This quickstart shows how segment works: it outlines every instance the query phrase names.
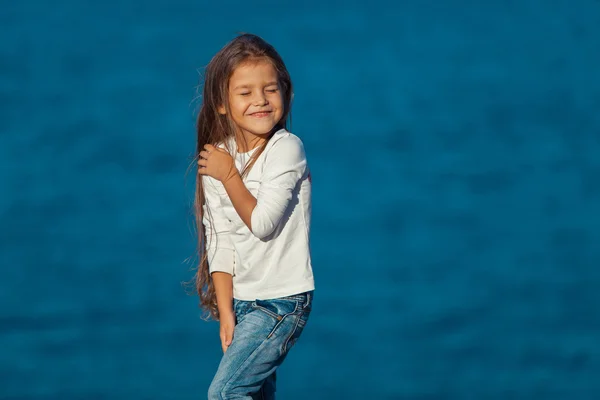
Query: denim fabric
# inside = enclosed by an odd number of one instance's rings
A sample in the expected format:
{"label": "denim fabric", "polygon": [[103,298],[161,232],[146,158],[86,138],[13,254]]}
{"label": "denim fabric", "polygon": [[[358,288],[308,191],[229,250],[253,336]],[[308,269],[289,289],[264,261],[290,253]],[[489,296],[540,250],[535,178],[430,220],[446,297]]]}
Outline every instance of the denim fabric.
{"label": "denim fabric", "polygon": [[276,370],[300,336],[308,320],[312,307],[313,290],[305,293],[276,299],[248,301],[234,299],[234,309],[236,316],[236,324],[232,343],[224,354],[208,392],[208,400],[238,399],[271,400],[275,398],[276,378]]}

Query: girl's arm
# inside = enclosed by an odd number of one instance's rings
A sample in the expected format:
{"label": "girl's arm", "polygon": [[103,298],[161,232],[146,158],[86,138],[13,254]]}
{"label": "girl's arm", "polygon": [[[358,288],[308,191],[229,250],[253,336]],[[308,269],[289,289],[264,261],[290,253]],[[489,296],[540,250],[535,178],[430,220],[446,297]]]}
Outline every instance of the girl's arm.
{"label": "girl's arm", "polygon": [[304,175],[307,165],[303,144],[297,136],[288,136],[278,140],[269,151],[257,196],[257,199],[248,191],[235,167],[232,157],[225,150],[209,145],[204,146],[206,150],[199,153],[202,158],[199,162],[199,173],[213,177],[222,182],[227,193],[236,211],[242,220],[254,235],[263,240],[272,233],[279,224],[292,198],[292,193],[298,182]]}
{"label": "girl's arm", "polygon": [[224,184],[226,190],[237,213],[248,228],[252,231],[252,214],[257,204],[257,200],[250,192],[245,185],[237,169],[236,173],[227,180]]}
{"label": "girl's arm", "polygon": [[225,352],[232,342],[235,325],[235,315],[233,309],[233,292],[232,275],[224,272],[215,272],[211,274],[216,292],[217,306],[219,311],[220,333],[220,338],[223,352]]}
{"label": "girl's arm", "polygon": [[256,198],[250,193],[244,184],[237,170],[223,183],[234,207],[243,221],[256,237],[263,239],[270,235],[279,224],[292,198],[293,190],[305,173],[307,165],[303,144],[297,136],[288,136],[277,141],[270,150],[266,160],[260,186]]}
{"label": "girl's arm", "polygon": [[221,210],[219,196],[213,178],[202,176],[205,195],[205,203],[203,207],[203,222],[206,234],[206,248],[211,276],[214,286],[219,314],[220,330],[220,337],[223,351],[224,353],[232,342],[235,323],[235,316],[233,310],[233,289],[232,278],[235,252],[231,240],[229,222]]}
{"label": "girl's arm", "polygon": [[307,171],[307,162],[302,141],[297,136],[291,135],[282,138],[273,144],[266,159],[257,196],[257,203],[251,217],[252,231],[258,238],[263,239],[272,234],[279,225],[292,199],[294,190]]}
{"label": "girl's arm", "polygon": [[222,272],[215,272],[211,275],[214,284],[219,312],[221,316],[226,314],[233,313],[233,292],[232,275]]}
{"label": "girl's arm", "polygon": [[235,251],[230,236],[230,223],[222,211],[219,196],[216,186],[219,183],[212,178],[207,176],[202,176],[205,196],[205,203],[203,206],[203,225],[205,226],[206,238],[206,249],[208,258],[209,270],[211,274],[216,271],[224,272],[233,275],[233,270]]}
{"label": "girl's arm", "polygon": [[211,274],[214,284],[219,312],[220,315],[228,314],[233,312],[233,292],[232,275],[227,273],[221,272],[215,272]]}

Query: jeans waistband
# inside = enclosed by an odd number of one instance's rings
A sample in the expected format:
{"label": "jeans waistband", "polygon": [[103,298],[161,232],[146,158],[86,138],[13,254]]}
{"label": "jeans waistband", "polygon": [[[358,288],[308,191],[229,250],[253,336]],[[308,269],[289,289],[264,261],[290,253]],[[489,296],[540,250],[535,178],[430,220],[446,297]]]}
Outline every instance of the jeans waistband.
{"label": "jeans waistband", "polygon": [[312,300],[313,295],[313,291],[309,291],[307,292],[301,293],[288,296],[282,297],[282,299],[296,300],[301,302],[304,304],[310,304]]}

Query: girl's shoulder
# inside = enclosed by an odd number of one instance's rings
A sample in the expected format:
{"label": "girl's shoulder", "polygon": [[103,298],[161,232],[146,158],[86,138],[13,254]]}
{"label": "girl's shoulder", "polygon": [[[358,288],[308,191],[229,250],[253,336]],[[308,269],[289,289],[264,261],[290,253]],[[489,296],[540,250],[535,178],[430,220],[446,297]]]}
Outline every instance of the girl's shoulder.
{"label": "girl's shoulder", "polygon": [[275,133],[269,142],[265,151],[271,153],[275,152],[277,153],[281,152],[288,153],[304,153],[304,146],[302,140],[296,135],[290,132],[285,129],[281,129]]}
{"label": "girl's shoulder", "polygon": [[230,136],[225,139],[217,143],[215,143],[215,147],[227,150],[235,147],[235,138],[232,136]]}

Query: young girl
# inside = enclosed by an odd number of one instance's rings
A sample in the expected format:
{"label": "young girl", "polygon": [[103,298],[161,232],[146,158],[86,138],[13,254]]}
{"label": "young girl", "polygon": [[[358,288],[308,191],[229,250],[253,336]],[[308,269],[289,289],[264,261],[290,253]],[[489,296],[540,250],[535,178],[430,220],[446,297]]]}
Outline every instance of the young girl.
{"label": "young girl", "polygon": [[311,206],[311,181],[302,141],[287,130],[292,96],[292,83],[284,62],[273,47],[255,35],[243,34],[230,42],[215,55],[206,68],[202,104],[197,123],[198,174],[195,206],[201,257],[195,283],[201,305],[212,317],[220,322],[220,338],[224,354],[209,389],[208,399],[274,399],[276,371],[302,332],[311,311],[314,283],[309,246]]}

